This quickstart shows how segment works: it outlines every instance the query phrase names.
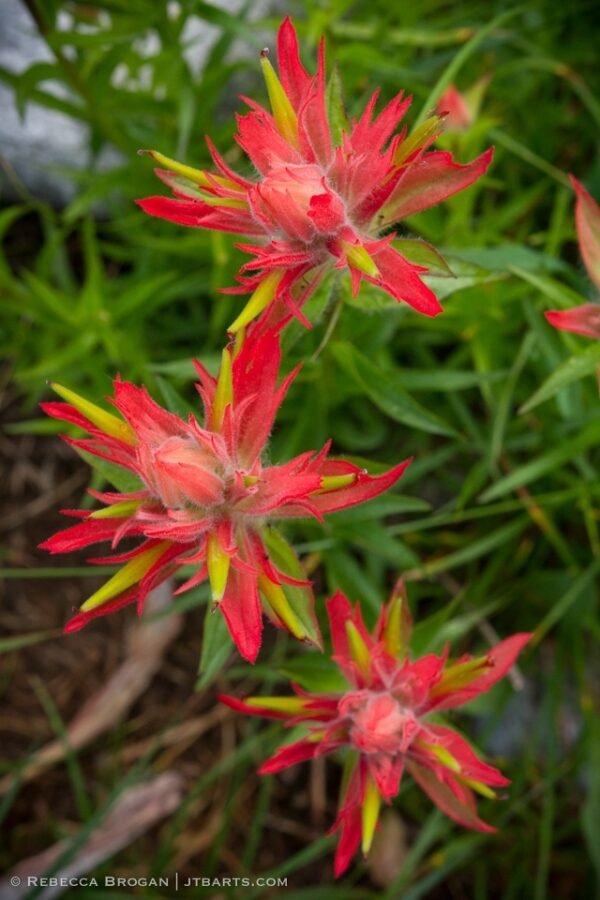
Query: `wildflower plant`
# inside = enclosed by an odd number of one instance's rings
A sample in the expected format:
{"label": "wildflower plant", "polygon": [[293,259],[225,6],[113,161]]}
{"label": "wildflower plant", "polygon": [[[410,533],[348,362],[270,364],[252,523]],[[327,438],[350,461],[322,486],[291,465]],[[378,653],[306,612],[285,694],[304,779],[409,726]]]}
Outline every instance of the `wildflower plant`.
{"label": "wildflower plant", "polygon": [[390,802],[398,793],[405,770],[444,812],[461,825],[480,831],[495,831],[478,817],[475,806],[475,792],[493,799],[494,789],[510,783],[501,773],[478,758],[462,736],[437,720],[438,713],[460,706],[490,688],[504,676],[532,635],[516,634],[479,657],[463,656],[453,662],[448,659],[448,647],[441,656],[430,654],[412,661],[409,656],[411,619],[402,585],[398,585],[387,605],[383,606],[373,633],[367,631],[359,605],[353,607],[340,591],[326,602],[335,661],[346,683],[344,691],[315,694],[294,685],[295,696],[255,696],[241,701],[224,694],[222,702],[246,714],[282,719],[288,726],[304,726],[304,737],[279,749],[260,769],[261,774],[272,774],[300,762],[343,750],[348,754],[339,815],[332,830],[342,830],[335,858],[335,875],[343,874],[360,844],[365,855],[371,848],[382,801]]}
{"label": "wildflower plant", "polygon": [[[89,438],[68,440],[78,448],[129,470],[139,481],[139,488],[125,493],[92,493],[106,506],[91,512],[66,511],[83,520],[41,545],[53,553],[75,550],[108,540],[113,550],[127,536],[142,540],[135,549],[96,562],[124,563],[120,571],[87,599],[66,630],[77,631],[90,620],[136,601],[140,613],[149,591],[182,567],[193,565],[195,572],[178,590],[179,594],[209,578],[213,604],[223,613],[234,641],[245,658],[254,662],[260,648],[263,612],[277,625],[288,629],[296,638],[321,644],[309,582],[281,569],[270,558],[268,545],[283,541],[267,524],[275,520],[312,516],[323,522],[323,515],[361,503],[387,490],[400,478],[409,461],[402,462],[384,475],[372,477],[353,463],[328,457],[329,445],[316,453],[309,451],[281,465],[263,465],[262,458],[276,413],[297,371],[277,385],[281,355],[279,337],[271,331],[257,336],[255,331],[239,344],[224,349],[218,378],[212,377],[200,363],[196,363],[204,412],[203,426],[191,414],[187,422],[155,404],[146,390],[117,379],[113,402],[119,416],[108,412],[59,385],[53,387],[68,403],[44,403],[45,413],[86,429]],[[291,592],[286,596],[286,584],[302,589]]]}
{"label": "wildflower plant", "polygon": [[[344,268],[350,273],[353,294],[357,296],[363,279],[428,316],[436,316],[443,310],[432,290],[422,281],[424,242],[395,244],[397,222],[426,209],[467,188],[486,172],[494,154],[491,148],[466,166],[456,163],[449,152],[428,149],[442,130],[442,117],[433,115],[409,135],[406,129],[396,132],[412,101],[401,93],[376,115],[377,92],[371,97],[358,121],[347,122],[342,108],[328,104],[324,42],[320,43],[317,73],[310,77],[300,60],[296,32],[288,17],[277,32],[279,78],[265,50],[260,56],[272,113],[249,99],[250,112],[238,118],[236,139],[258,173],[257,180],[242,177],[228,167],[208,138],[216,172],[197,170],[154,151],[148,151],[160,167],[155,172],[173,191],[175,199],[158,196],[139,201],[146,213],[183,225],[231,232],[256,238],[260,243],[239,245],[254,258],[242,267],[239,287],[230,291],[252,295],[229,329],[234,334],[266,310],[266,321],[273,322],[292,314],[311,327],[301,310],[328,270]],[[429,256],[439,264],[439,255],[429,246]]]}
{"label": "wildflower plant", "polygon": [[[377,92],[357,119],[350,122],[326,79],[324,43],[320,45],[316,75],[310,75],[301,63],[294,25],[286,18],[277,35],[278,75],[265,50],[260,57],[272,112],[247,99],[251,111],[238,118],[236,140],[256,170],[252,177],[234,172],[208,139],[215,170],[196,169],[151,150],[158,174],[175,198],[152,197],[139,202],[145,212],[181,225],[243,235],[253,241],[239,246],[251,256],[230,291],[250,297],[229,328],[216,377],[195,362],[204,416],[183,417],[156,404],[147,389],[116,377],[110,412],[61,385],[52,386],[64,402],[45,402],[46,413],[87,433],[65,439],[88,458],[105,460],[131,476],[129,489],[91,493],[101,508],[65,511],[79,521],[42,544],[52,553],[68,552],[106,541],[114,554],[91,561],[118,564],[121,568],[87,599],[65,630],[73,633],[93,619],[136,602],[140,613],[152,588],[185,570],[178,594],[208,580],[213,610],[221,612],[240,655],[253,664],[259,656],[264,619],[310,645],[309,654],[325,652],[318,621],[321,604],[302,562],[279,529],[288,519],[313,518],[326,527],[324,517],[376,498],[394,487],[411,460],[404,460],[373,476],[358,463],[330,455],[330,444],[274,463],[266,455],[276,416],[299,369],[286,368],[281,334],[294,317],[311,328],[304,306],[328,271],[347,269],[355,296],[364,281],[431,318],[443,310],[434,292],[421,278],[439,252],[422,241],[398,240],[399,223],[469,187],[489,169],[492,148],[467,164],[458,164],[449,152],[430,149],[443,129],[443,115],[432,115],[412,131],[398,130],[411,102],[401,93],[376,114]],[[531,636],[518,632],[478,656],[410,655],[411,620],[405,593],[398,587],[369,632],[360,611],[338,589],[326,604],[334,662],[341,675],[341,688],[319,692],[294,685],[294,695],[221,698],[235,711],[274,718],[301,729],[302,737],[280,748],[261,770],[265,775],[327,753],[346,757],[340,812],[333,828],[341,833],[335,860],[335,875],[344,873],[360,844],[365,855],[371,848],[382,802],[394,801],[405,773],[455,822],[478,831],[494,831],[477,813],[475,794],[491,799],[509,780],[477,756],[466,739],[439,716],[485,692],[506,675]],[[593,275],[597,263],[597,207],[578,185],[578,225],[585,261]],[[457,104],[456,91],[445,99]]]}

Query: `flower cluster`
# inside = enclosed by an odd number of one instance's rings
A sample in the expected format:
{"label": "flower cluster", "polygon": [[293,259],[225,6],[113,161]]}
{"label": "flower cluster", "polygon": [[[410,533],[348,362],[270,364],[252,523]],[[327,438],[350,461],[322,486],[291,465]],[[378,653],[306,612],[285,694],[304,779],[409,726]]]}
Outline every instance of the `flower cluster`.
{"label": "flower cluster", "polygon": [[279,79],[264,50],[261,57],[272,113],[248,99],[250,112],[238,118],[237,141],[258,172],[258,180],[245,179],[227,166],[209,140],[208,144],[217,172],[202,171],[176,162],[155,151],[148,151],[160,167],[155,173],[170,187],[177,199],[158,196],[139,201],[145,212],[183,225],[231,232],[256,238],[259,243],[241,245],[253,258],[243,266],[238,293],[253,292],[246,306],[228,330],[235,333],[267,309],[269,323],[291,314],[311,326],[300,310],[327,271],[334,267],[349,269],[355,295],[364,279],[430,317],[442,312],[438,300],[420,277],[426,269],[409,261],[395,246],[393,226],[404,218],[427,209],[469,186],[487,170],[493,155],[492,148],[468,165],[458,165],[447,151],[427,151],[442,129],[442,118],[434,115],[409,135],[406,130],[395,133],[411,101],[400,93],[375,117],[376,92],[357,121],[341,124],[336,135],[330,118],[346,119],[342,110],[327,111],[324,46],[321,41],[317,73],[311,77],[300,62],[296,32],[287,18],[278,33]]}
{"label": "flower cluster", "polygon": [[[367,500],[390,488],[401,476],[409,461],[402,462],[385,474],[373,478],[353,463],[328,457],[329,445],[317,453],[307,452],[281,465],[264,465],[261,458],[278,409],[296,372],[277,385],[281,353],[278,336],[273,331],[247,338],[239,347],[229,346],[224,350],[218,380],[196,362],[200,383],[197,387],[205,409],[203,426],[191,414],[187,422],[158,406],[144,389],[117,379],[113,399],[117,417],[59,385],[53,387],[68,403],[47,403],[42,406],[49,415],[79,425],[91,436],[69,441],[86,452],[112,461],[136,475],[140,488],[127,493],[92,493],[106,506],[96,511],[66,511],[82,520],[41,545],[55,554],[109,540],[113,549],[127,536],[142,540],[133,550],[96,561],[125,563],[124,567],[88,599],[66,628],[77,631],[93,617],[106,614],[136,600],[141,611],[148,592],[182,566],[194,565],[196,572],[178,589],[180,593],[209,578],[214,602],[220,609],[242,656],[254,662],[261,644],[262,613],[297,637],[321,644],[309,584],[282,570],[271,560],[266,546],[269,521],[310,515],[322,521],[323,515]],[[286,597],[285,584],[304,586],[305,592],[294,591],[295,609]]]}
{"label": "flower cluster", "polygon": [[[254,243],[241,245],[251,256],[231,291],[251,295],[232,326],[216,378],[196,362],[203,416],[183,418],[158,406],[145,389],[116,378],[111,412],[60,385],[52,386],[64,402],[44,403],[45,413],[83,430],[87,436],[64,438],[87,455],[108,461],[132,482],[126,491],[91,493],[102,505],[95,510],[66,510],[78,522],[43,543],[51,553],[68,552],[106,541],[114,554],[90,561],[120,564],[117,573],[89,597],[65,629],[74,632],[94,618],[136,602],[140,613],[150,590],[174,574],[185,576],[178,593],[208,580],[214,608],[220,610],[241,655],[254,663],[260,650],[264,617],[296,637],[323,650],[311,584],[293,550],[272,524],[287,519],[324,516],[373,498],[394,486],[411,460],[401,462],[375,478],[350,461],[329,457],[329,445],[274,465],[265,453],[278,410],[298,370],[282,378],[281,332],[293,316],[311,327],[302,308],[328,270],[347,269],[356,295],[363,279],[430,317],[442,312],[438,300],[422,278],[426,268],[409,259],[408,241],[396,242],[396,223],[465,189],[485,173],[493,155],[491,149],[467,165],[456,164],[449,152],[429,149],[442,130],[443,115],[432,115],[412,132],[397,129],[411,101],[400,94],[376,115],[376,93],[357,120],[349,121],[326,87],[323,43],[315,75],[309,75],[300,61],[295,30],[287,18],[278,33],[279,77],[265,52],[260,55],[272,112],[249,100],[250,112],[238,118],[237,141],[257,171],[252,179],[231,170],[209,141],[215,171],[197,170],[151,150],[159,176],[176,195],[139,201],[144,211],[180,224],[247,235]],[[437,715],[487,690],[505,674],[530,636],[517,634],[480,657],[449,661],[447,653],[409,659],[410,618],[403,593],[397,589],[370,635],[360,614],[339,591],[327,603],[334,657],[346,683],[339,693],[308,693],[297,687],[292,697],[222,698],[233,708],[255,715],[273,716],[306,728],[304,737],[280,749],[261,771],[274,772],[301,760],[345,749],[351,764],[336,827],[342,831],[335,864],[336,875],[345,870],[361,841],[365,854],[371,846],[381,803],[396,796],[405,769],[450,817],[469,828],[493,830],[476,815],[475,792],[489,797],[508,781],[495,769],[480,760],[461,736],[438,720]],[[581,187],[578,224],[587,265],[598,274],[598,218]]]}
{"label": "flower cluster", "polygon": [[345,871],[360,843],[366,855],[371,847],[382,800],[389,801],[398,794],[402,776],[406,770],[438,806],[459,824],[481,831],[495,831],[477,816],[474,792],[493,798],[493,789],[510,783],[496,769],[481,761],[458,733],[429,716],[464,704],[493,685],[504,676],[532,635],[516,634],[480,657],[464,656],[450,663],[447,651],[440,656],[430,654],[412,662],[408,656],[411,622],[401,585],[383,609],[372,635],[366,629],[359,606],[354,608],[340,591],[326,602],[335,659],[347,685],[340,693],[313,694],[295,686],[295,696],[254,697],[241,701],[222,695],[221,700],[232,708],[248,714],[283,719],[289,726],[306,725],[306,736],[278,750],[259,770],[264,774],[275,773],[291,765],[345,748],[352,754],[339,815],[332,830],[342,829],[335,860],[336,876]]}

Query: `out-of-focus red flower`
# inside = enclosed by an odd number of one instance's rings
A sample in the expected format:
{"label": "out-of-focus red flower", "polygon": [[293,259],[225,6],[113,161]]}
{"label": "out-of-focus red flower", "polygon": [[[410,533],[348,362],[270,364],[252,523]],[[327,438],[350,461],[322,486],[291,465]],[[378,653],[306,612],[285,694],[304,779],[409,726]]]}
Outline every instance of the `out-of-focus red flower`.
{"label": "out-of-focus red flower", "polygon": [[484,95],[490,80],[489,76],[484,76],[464,92],[459,91],[455,85],[451,84],[442,94],[437,104],[437,111],[439,115],[444,117],[444,132],[458,132],[467,131],[476,121]]}
{"label": "out-of-focus red flower", "polygon": [[257,243],[241,245],[253,258],[241,268],[241,286],[230,292],[253,293],[245,308],[229,329],[234,333],[267,308],[271,309],[270,323],[292,313],[309,325],[300,309],[327,271],[333,267],[349,269],[355,295],[364,279],[430,317],[442,312],[438,299],[419,277],[426,269],[409,261],[394,246],[395,235],[389,228],[399,221],[434,205],[464,189],[485,173],[493,157],[491,149],[466,166],[457,164],[448,151],[425,152],[441,131],[441,119],[434,115],[409,135],[395,132],[411,101],[400,93],[375,117],[376,91],[359,120],[347,123],[332,122],[333,116],[345,118],[342,109],[330,113],[326,96],[324,45],[321,41],[317,73],[311,77],[300,62],[297,35],[288,17],[278,31],[279,78],[264,51],[261,57],[272,113],[249,99],[250,112],[238,118],[237,141],[259,173],[256,179],[243,178],[227,166],[208,140],[217,172],[201,171],[174,161],[153,150],[149,153],[160,166],[156,174],[171,188],[177,199],[158,196],[138,201],[147,213],[187,226],[207,228],[251,236]]}
{"label": "out-of-focus red flower", "polygon": [[546,318],[555,328],[593,338],[600,339],[600,303],[586,303],[566,310],[554,310],[545,312]]}
{"label": "out-of-focus red flower", "polygon": [[468,129],[473,122],[473,117],[468,105],[465,97],[454,85],[450,85],[440,98],[437,105],[437,109],[440,114],[445,116],[445,121],[444,123],[446,131],[463,131]]}
{"label": "out-of-focus red flower", "polygon": [[[587,270],[596,287],[600,289],[600,208],[585,188],[572,174],[570,178],[576,194],[575,220],[580,249]],[[600,303],[586,303],[570,309],[546,311],[545,315],[547,319],[555,328],[593,338],[600,339]]]}
{"label": "out-of-focus red flower", "polygon": [[383,609],[372,635],[366,630],[359,607],[353,608],[345,596],[338,591],[327,603],[335,660],[348,684],[344,693],[310,694],[294,685],[295,696],[254,697],[241,701],[229,696],[220,697],[228,706],[245,713],[282,719],[289,725],[307,724],[306,736],[279,749],[261,769],[261,774],[277,772],[298,762],[345,748],[350,751],[350,763],[338,817],[332,830],[342,829],[334,863],[336,876],[345,871],[360,843],[365,854],[369,851],[377,824],[382,799],[388,801],[398,794],[403,773],[407,771],[438,806],[457,823],[481,831],[495,831],[476,815],[475,793],[493,798],[493,789],[510,783],[499,771],[480,760],[463,737],[439,721],[438,713],[464,704],[491,687],[506,674],[531,635],[517,633],[479,657],[464,656],[449,662],[447,651],[440,656],[431,654],[412,661],[408,657],[411,622],[401,585]]}
{"label": "out-of-focus red flower", "polygon": [[397,482],[409,461],[376,478],[348,461],[328,458],[329,444],[317,453],[309,451],[281,465],[266,465],[262,457],[276,413],[296,372],[277,385],[281,354],[278,336],[272,331],[249,335],[243,343],[224,349],[218,380],[196,363],[205,415],[203,427],[192,414],[186,421],[156,405],[145,389],[116,379],[112,401],[120,416],[114,415],[56,384],[53,389],[68,403],[43,403],[47,414],[82,427],[90,434],[86,439],[66,439],[74,446],[132,472],[139,480],[139,488],[127,493],[91,493],[107,506],[96,511],[68,510],[80,522],[41,544],[53,553],[73,551],[104,540],[115,548],[123,538],[138,538],[137,546],[117,556],[91,561],[124,563],[123,567],[84,603],[80,612],[67,624],[67,631],[77,630],[95,616],[106,614],[136,600],[140,612],[149,591],[184,565],[197,569],[178,591],[182,592],[209,577],[214,602],[221,611],[242,656],[253,662],[261,644],[263,610],[276,625],[286,628],[299,639],[321,643],[311,592],[292,553],[296,573],[281,569],[266,546],[275,539],[267,523],[280,519],[313,516],[322,521],[322,516],[377,496]]}

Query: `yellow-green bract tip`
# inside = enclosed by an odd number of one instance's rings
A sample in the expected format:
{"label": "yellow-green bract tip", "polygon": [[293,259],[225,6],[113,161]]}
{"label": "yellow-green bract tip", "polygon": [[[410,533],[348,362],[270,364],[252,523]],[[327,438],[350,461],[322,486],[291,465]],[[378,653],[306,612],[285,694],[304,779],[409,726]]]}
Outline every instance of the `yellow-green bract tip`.
{"label": "yellow-green bract tip", "polygon": [[119,595],[142,579],[172,543],[168,541],[164,541],[138,554],[125,565],[97,591],[87,599],[81,607],[81,612],[87,612],[100,606]]}
{"label": "yellow-green bract tip", "polygon": [[377,787],[370,773],[366,779],[365,789],[362,807],[362,851],[364,855],[367,855],[371,847],[377,824],[381,803],[381,796]]}
{"label": "yellow-green bract tip", "polygon": [[216,534],[210,534],[208,538],[206,559],[212,595],[212,599],[214,603],[219,603],[223,596],[226,588],[230,566],[230,556],[221,548]]}
{"label": "yellow-green bract tip", "polygon": [[242,311],[228,329],[231,334],[236,334],[254,319],[271,303],[275,296],[278,286],[284,275],[284,270],[277,269],[272,271],[262,280],[249,299]]}
{"label": "yellow-green bract tip", "polygon": [[298,147],[298,131],[297,116],[287,95],[268,57],[267,52],[261,51],[260,60],[273,115],[278,131],[294,147]]}
{"label": "yellow-green bract tip", "polygon": [[57,383],[51,382],[50,386],[57,394],[74,407],[84,416],[106,434],[134,446],[137,440],[135,433],[128,423],[67,388]]}
{"label": "yellow-green bract tip", "polygon": [[370,655],[369,650],[360,633],[352,621],[348,620],[345,625],[349,648],[350,655],[360,671],[364,676],[368,676],[370,669]]}
{"label": "yellow-green bract tip", "polygon": [[258,579],[258,586],[266,601],[274,612],[287,628],[293,636],[301,640],[307,637],[306,631],[293,610],[288,600],[282,587],[274,583],[266,575],[260,575]]}
{"label": "yellow-green bract tip", "polygon": [[221,365],[213,402],[212,415],[212,426],[216,431],[222,426],[224,414],[226,407],[232,404],[233,400],[232,365],[230,349],[226,348],[222,352]]}

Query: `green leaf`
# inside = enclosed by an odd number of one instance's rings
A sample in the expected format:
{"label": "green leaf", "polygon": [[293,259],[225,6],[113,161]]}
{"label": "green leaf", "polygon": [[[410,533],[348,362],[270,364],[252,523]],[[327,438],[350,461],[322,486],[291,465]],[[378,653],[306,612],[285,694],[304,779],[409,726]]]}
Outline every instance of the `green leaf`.
{"label": "green leaf", "polygon": [[421,239],[397,239],[392,242],[392,247],[398,251],[404,258],[415,265],[424,267],[428,269],[430,274],[450,277],[454,274],[448,263],[444,258],[432,245]]}
{"label": "green leaf", "polygon": [[36,380],[43,379],[50,380],[56,377],[68,367],[90,357],[90,353],[97,343],[97,336],[91,331],[85,331],[62,346],[62,350],[55,350],[40,360],[33,366],[20,370],[19,377],[23,380]]}
{"label": "green leaf", "polygon": [[[32,206],[28,204],[11,205],[0,212],[0,275],[5,277],[8,284],[16,286],[11,274],[10,267],[1,246],[5,235],[16,221],[23,216],[31,212]],[[5,285],[1,283],[2,292],[5,293]]]}
{"label": "green leaf", "polygon": [[373,612],[373,620],[377,617],[385,598],[385,591],[375,584],[367,569],[352,554],[345,544],[340,543],[330,548],[324,557],[324,566],[326,571],[328,591],[331,596],[338,588],[352,601],[359,598],[364,612],[369,606]]}
{"label": "green leaf", "polygon": [[87,215],[83,223],[83,250],[85,265],[85,278],[79,295],[78,318],[81,323],[87,322],[94,317],[98,317],[102,307],[105,291],[104,271],[92,217]]}
{"label": "green leaf", "polygon": [[591,735],[586,743],[587,757],[586,771],[588,782],[584,803],[581,812],[581,826],[590,857],[596,872],[596,876],[600,881],[600,843],[598,839],[598,822],[600,822],[600,767],[597,763],[600,759],[600,724],[593,714],[590,718]]}
{"label": "green leaf", "polygon": [[4,426],[4,431],[8,434],[17,435],[21,434],[38,435],[55,435],[60,433],[63,429],[63,425],[55,420],[48,418],[44,419],[40,418],[35,418],[12,423]]}
{"label": "green leaf", "polygon": [[12,652],[21,648],[50,640],[61,635],[61,629],[51,629],[47,630],[27,633],[4,638],[0,638],[0,654],[5,653]]}
{"label": "green leaf", "polygon": [[[270,559],[277,569],[299,580],[306,580],[306,576],[293,549],[286,539],[276,529],[266,526],[261,533],[268,551]],[[312,590],[308,587],[297,586],[282,583],[282,588],[293,611],[301,623],[310,641],[320,647],[322,642],[314,614]]]}
{"label": "green leaf", "polygon": [[535,345],[536,337],[533,332],[528,332],[524,338],[500,393],[496,406],[489,450],[489,458],[491,463],[497,464],[504,447],[507,425],[513,402],[513,397],[517,383],[524,367],[530,358],[532,349]]}
{"label": "green leaf", "polygon": [[413,631],[413,637],[411,643],[415,656],[419,656],[427,652],[439,652],[447,642],[453,643],[466,634],[487,617],[494,613],[500,604],[496,601],[480,606],[476,609],[460,615],[455,615],[456,605],[463,599],[460,595],[456,598],[456,602],[448,603],[443,609],[416,624]]}
{"label": "green leaf", "polygon": [[337,66],[334,64],[326,89],[326,99],[325,97],[327,117],[334,145],[340,145],[342,138],[342,133],[349,130],[349,123],[344,104],[342,81]]}
{"label": "green leaf", "polygon": [[504,272],[492,271],[459,258],[450,256],[447,261],[452,273],[453,277],[426,274],[422,276],[423,280],[434,292],[440,301],[449,296],[460,291],[493,282],[505,277]]}
{"label": "green leaf", "polygon": [[562,442],[558,446],[546,453],[515,469],[511,473],[500,479],[480,495],[479,502],[484,503],[504,495],[526,484],[530,483],[568,462],[572,462],[573,458],[578,454],[600,441],[600,420],[591,423],[573,438]]}
{"label": "green leaf", "polygon": [[157,273],[134,284],[125,290],[119,298],[114,310],[115,320],[120,320],[126,316],[135,313],[166,288],[178,283],[181,279],[176,273],[169,271]]}
{"label": "green leaf", "polygon": [[368,312],[389,311],[394,310],[402,315],[409,311],[405,304],[400,303],[383,289],[364,280],[362,281],[357,295],[353,296],[349,279],[345,274],[340,281],[340,294],[344,303],[352,307]]}
{"label": "green leaf", "polygon": [[15,100],[19,115],[23,118],[25,114],[25,108],[28,101],[32,98],[32,94],[37,87],[45,81],[64,82],[65,76],[60,66],[53,62],[36,62],[30,66],[23,72],[19,74],[16,83]]}
{"label": "green leaf", "polygon": [[194,688],[198,691],[206,689],[220,672],[233,648],[233,642],[228,630],[226,622],[222,614],[208,603],[205,616],[202,648],[199,665],[199,677]]}
{"label": "green leaf", "polygon": [[330,693],[342,692],[348,689],[348,685],[337,666],[329,657],[312,653],[306,654],[288,659],[279,669],[280,673],[286,678],[298,683],[301,687],[308,691],[318,693]]}
{"label": "green leaf", "polygon": [[[191,358],[187,357],[185,359],[175,360],[162,363],[151,363],[149,367],[151,371],[187,381],[194,380],[198,377]],[[218,374],[221,356],[215,352],[214,354],[202,354],[195,356],[205,367],[212,375]]]}
{"label": "green leaf", "polygon": [[186,401],[171,384],[160,376],[156,376],[156,382],[162,396],[162,400],[169,411],[187,420],[187,418],[191,411],[189,404]]}
{"label": "green leaf", "polygon": [[[507,276],[504,271],[492,271],[458,257],[449,256],[445,259],[432,247],[424,241],[412,240],[394,241],[394,246],[412,262],[432,269],[431,273],[425,273],[420,276],[440,300],[460,291],[492,282]],[[372,312],[395,309],[403,312],[409,312],[407,305],[398,301],[382,288],[363,280],[357,296],[352,295],[350,279],[346,276],[341,279],[340,290],[343,302],[353,307]]]}
{"label": "green leaf", "polygon": [[373,499],[367,503],[358,505],[335,513],[335,525],[337,526],[381,518],[386,516],[410,513],[428,513],[431,509],[431,504],[421,499],[389,493]]}
{"label": "green leaf", "polygon": [[535,629],[532,645],[537,645],[545,636],[565,615],[575,602],[589,587],[593,585],[600,570],[600,559],[596,559],[591,564],[578,578],[574,580],[562,598],[554,603],[548,613]]}
{"label": "green leaf", "polygon": [[22,275],[23,280],[30,287],[32,301],[40,304],[54,316],[68,325],[73,327],[77,326],[77,312],[74,307],[73,299],[67,295],[58,291],[31,272],[26,270]]}
{"label": "green leaf", "polygon": [[521,267],[512,265],[509,269],[512,273],[535,288],[547,297],[554,303],[562,307],[570,307],[581,303],[581,296],[565,285],[548,276],[527,271]]}
{"label": "green leaf", "polygon": [[515,138],[511,135],[498,128],[495,128],[490,131],[490,136],[495,143],[499,144],[519,158],[538,170],[551,177],[563,185],[569,187],[569,181],[567,175],[561,170],[536,153],[528,146]]}
{"label": "green leaf", "polygon": [[430,433],[458,437],[458,432],[442,419],[416,402],[405,389],[396,370],[377,366],[350,344],[343,342],[336,342],[331,345],[332,352],[348,377],[385,413],[391,418],[408,426]]}
{"label": "green leaf", "polygon": [[419,557],[409,546],[396,537],[391,535],[389,529],[380,522],[372,521],[367,529],[358,523],[352,526],[348,525],[338,527],[334,517],[333,523],[338,538],[351,542],[365,551],[369,554],[387,561],[398,571],[402,571],[408,568],[416,568],[419,563]]}
{"label": "green leaf", "polygon": [[517,268],[521,271],[538,272],[546,270],[551,271],[558,271],[569,268],[564,263],[546,254],[523,245],[510,242],[493,247],[480,247],[453,249],[454,258],[463,260],[492,271],[508,272]]}
{"label": "green leaf", "polygon": [[435,107],[443,92],[455,79],[458,73],[468,59],[477,49],[482,42],[508,20],[523,11],[523,7],[519,6],[512,10],[503,12],[477,31],[452,58],[426,99],[415,124],[415,129],[426,118]]}
{"label": "green leaf", "polygon": [[526,413],[541,403],[551,398],[563,388],[589,375],[597,370],[600,365],[600,341],[587,347],[580,353],[571,357],[562,364],[556,371],[552,373],[530,398],[519,410],[521,414]]}
{"label": "green leaf", "polygon": [[433,560],[411,571],[406,571],[406,578],[410,580],[426,578],[431,578],[449,570],[466,564],[487,555],[496,548],[502,546],[510,540],[519,536],[529,524],[529,518],[521,517],[476,540],[468,542],[459,550]]}
{"label": "green leaf", "polygon": [[444,366],[436,367],[429,371],[416,369],[397,368],[396,373],[406,388],[414,390],[431,390],[439,392],[453,392],[500,381],[506,377],[505,371],[482,372],[452,369]]}

